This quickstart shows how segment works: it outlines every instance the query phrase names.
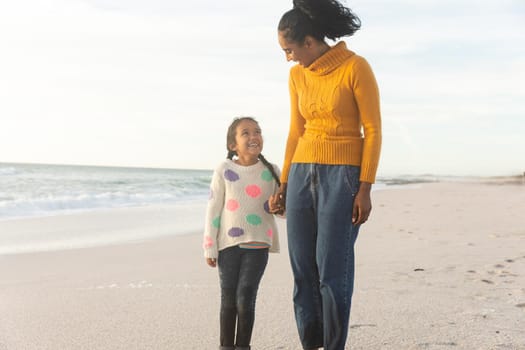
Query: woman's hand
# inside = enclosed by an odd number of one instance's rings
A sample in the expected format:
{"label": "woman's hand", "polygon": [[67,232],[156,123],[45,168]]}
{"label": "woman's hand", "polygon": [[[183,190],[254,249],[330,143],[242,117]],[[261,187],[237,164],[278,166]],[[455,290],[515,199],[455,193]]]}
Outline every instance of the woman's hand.
{"label": "woman's hand", "polygon": [[286,189],[287,183],[282,183],[277,193],[271,196],[270,197],[268,202],[269,204],[269,209],[270,213],[276,214],[279,215],[283,215],[285,210],[286,194]]}
{"label": "woman's hand", "polygon": [[372,184],[367,182],[361,182],[358,192],[355,197],[354,201],[352,217],[352,221],[354,225],[359,225],[363,224],[367,221],[372,209],[371,201],[371,197],[370,195]]}
{"label": "woman's hand", "polygon": [[217,259],[215,258],[206,258],[206,263],[211,267],[216,267],[217,265]]}

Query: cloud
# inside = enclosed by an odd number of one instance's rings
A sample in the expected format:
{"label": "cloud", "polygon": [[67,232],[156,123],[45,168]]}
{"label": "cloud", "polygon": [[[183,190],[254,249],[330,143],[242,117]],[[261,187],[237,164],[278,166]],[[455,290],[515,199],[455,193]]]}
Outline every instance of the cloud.
{"label": "cloud", "polygon": [[[291,7],[291,1],[271,0],[198,1],[138,0],[37,1],[23,0],[0,3],[0,31],[10,34],[0,36],[0,44],[7,54],[0,56],[0,119],[0,160],[104,164],[210,168],[224,157],[222,146],[225,130],[232,117],[239,115],[254,115],[260,122],[266,138],[265,151],[274,162],[280,163],[288,126],[288,103],[287,80],[289,67],[277,43],[276,25],[282,13]],[[515,136],[525,132],[521,119],[524,113],[525,48],[517,44],[524,41],[524,4],[520,1],[415,1],[357,0],[349,3],[363,21],[363,28],[353,37],[345,39],[351,48],[370,62],[380,84],[385,133],[385,147],[382,171],[391,171],[410,158],[410,164],[401,169],[433,172],[429,158],[452,158],[458,153],[454,146],[442,145],[441,133],[453,144],[459,143],[466,137],[475,146],[490,138],[494,148],[483,150],[492,156],[508,148],[523,149],[525,144]],[[510,156],[501,156],[501,170],[510,169],[515,162]],[[464,154],[478,160],[475,147],[467,148]]]}

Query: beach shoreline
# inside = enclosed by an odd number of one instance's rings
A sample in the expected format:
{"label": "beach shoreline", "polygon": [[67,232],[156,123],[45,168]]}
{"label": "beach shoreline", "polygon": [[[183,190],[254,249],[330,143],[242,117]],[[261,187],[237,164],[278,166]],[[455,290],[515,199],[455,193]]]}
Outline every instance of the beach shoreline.
{"label": "beach shoreline", "polygon": [[[356,279],[348,344],[350,349],[466,349],[525,349],[525,229],[525,185],[501,183],[497,186],[480,183],[437,182],[373,192],[373,216],[361,229],[356,248]],[[0,255],[0,349],[215,349],[218,344],[219,289],[217,271],[205,265],[201,246],[202,236],[193,230],[184,234],[155,236],[127,243],[43,252]],[[285,221],[278,218],[282,253],[272,254],[259,291],[252,349],[300,349],[293,314],[292,297],[293,281],[288,261]],[[170,212],[156,220],[144,220],[154,213],[137,209],[124,219],[138,230],[153,230],[152,222],[161,221],[169,232]],[[90,213],[86,231],[106,227],[109,233],[123,229],[117,223],[122,217]],[[60,231],[75,229],[64,217],[55,217],[46,229]],[[43,222],[26,220],[26,224],[10,226],[13,235],[24,230],[24,225],[37,229]],[[202,221],[203,211],[190,220]]]}
{"label": "beach shoreline", "polygon": [[156,205],[125,207],[107,209],[85,210],[62,214],[0,220],[0,255],[88,248],[139,242],[165,237],[200,232],[206,205],[205,199],[166,205]]}

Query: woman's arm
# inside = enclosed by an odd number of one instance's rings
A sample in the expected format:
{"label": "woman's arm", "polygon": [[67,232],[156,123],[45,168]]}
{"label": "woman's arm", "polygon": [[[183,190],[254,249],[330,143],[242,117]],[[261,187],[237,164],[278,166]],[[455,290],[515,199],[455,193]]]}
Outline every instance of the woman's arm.
{"label": "woman's arm", "polygon": [[283,166],[282,171],[281,180],[282,184],[287,182],[292,159],[294,155],[299,138],[304,134],[304,119],[299,110],[298,99],[298,95],[293,78],[294,68],[290,72],[289,83],[290,105],[290,121]]}
{"label": "woman's arm", "polygon": [[374,183],[379,162],[382,138],[381,125],[380,100],[379,91],[375,76],[368,62],[360,56],[354,67],[354,71],[352,81],[352,87],[354,92],[354,96],[359,110],[361,122],[363,126],[364,140],[361,164],[361,168],[360,181],[365,182]]}
{"label": "woman's arm", "polygon": [[370,196],[372,184],[367,182],[361,182],[359,189],[354,199],[354,202],[352,216],[352,221],[354,225],[358,225],[362,224],[366,222],[371,212],[372,207],[371,200],[371,196]]}

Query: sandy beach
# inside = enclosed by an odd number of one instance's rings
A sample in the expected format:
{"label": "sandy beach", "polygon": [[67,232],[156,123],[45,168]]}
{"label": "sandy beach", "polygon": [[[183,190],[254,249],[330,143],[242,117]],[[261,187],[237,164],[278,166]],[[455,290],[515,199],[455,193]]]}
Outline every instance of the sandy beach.
{"label": "sandy beach", "polygon": [[[373,217],[362,228],[357,243],[357,268],[348,349],[357,350],[389,349],[514,350],[525,349],[525,185],[495,181],[490,183],[434,183],[406,186],[373,192]],[[42,235],[78,229],[89,230],[98,235],[103,227],[115,233],[124,228],[137,231],[160,230],[163,236],[155,239],[140,239],[124,244],[34,253],[0,255],[0,350],[47,349],[175,349],[216,349],[218,342],[219,288],[217,270],[208,267],[203,260],[200,231],[170,236],[170,214],[152,209],[135,209],[58,216],[41,219],[25,219],[0,222],[0,231],[15,235],[42,229]],[[280,219],[281,254],[272,254],[259,291],[252,346],[254,350],[300,349],[293,316],[291,272],[288,261],[285,221]]]}

